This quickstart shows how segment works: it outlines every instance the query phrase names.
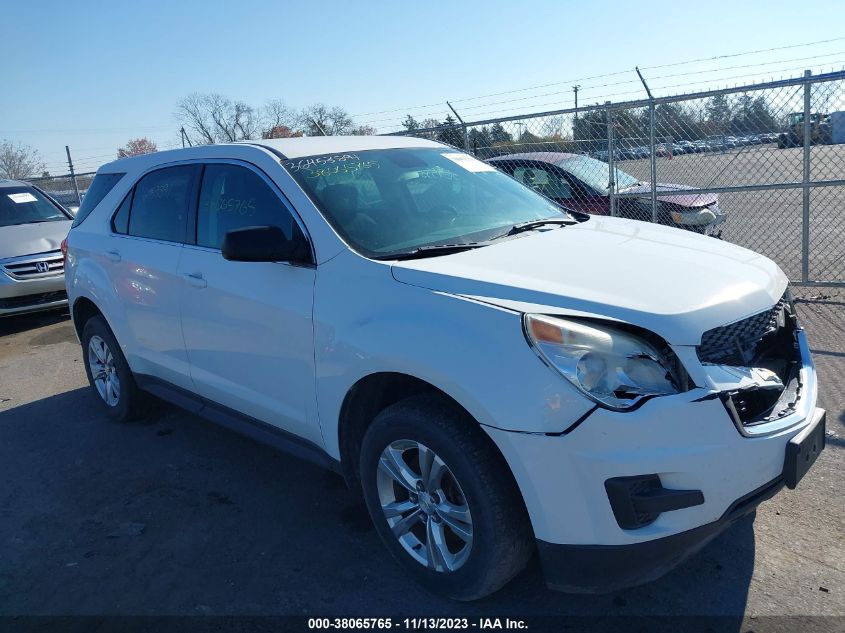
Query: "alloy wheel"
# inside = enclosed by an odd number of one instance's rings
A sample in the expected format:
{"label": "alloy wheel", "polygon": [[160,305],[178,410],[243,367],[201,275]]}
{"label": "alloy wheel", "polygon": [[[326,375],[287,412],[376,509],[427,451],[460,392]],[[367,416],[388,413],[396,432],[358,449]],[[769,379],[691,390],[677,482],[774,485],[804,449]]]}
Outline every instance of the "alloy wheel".
{"label": "alloy wheel", "polygon": [[377,474],[377,489],[382,510],[391,530],[405,551],[421,565],[438,572],[450,572],[459,569],[468,559],[473,540],[472,516],[459,482],[443,460],[430,448],[414,440],[402,439],[391,442],[383,451],[379,459]]}
{"label": "alloy wheel", "polygon": [[107,343],[99,336],[94,335],[90,340],[88,347],[88,358],[93,384],[100,396],[109,407],[116,407],[120,399],[120,382],[114,357]]}

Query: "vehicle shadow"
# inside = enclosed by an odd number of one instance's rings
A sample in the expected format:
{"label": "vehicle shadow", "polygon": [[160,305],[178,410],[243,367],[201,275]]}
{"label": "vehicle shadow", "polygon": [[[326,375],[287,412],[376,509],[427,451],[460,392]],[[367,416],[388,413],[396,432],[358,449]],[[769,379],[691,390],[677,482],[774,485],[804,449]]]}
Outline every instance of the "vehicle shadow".
{"label": "vehicle shadow", "polygon": [[[380,544],[359,496],[347,489],[340,477],[263,446],[164,404],[153,417],[127,425],[109,421],[90,390],[81,388],[0,412],[0,503],[0,541],[9,545],[0,560],[0,613],[12,614],[303,615],[522,617],[566,615],[590,618],[590,629],[601,629],[597,622],[623,623],[660,616],[721,616],[718,630],[739,631],[754,567],[755,541],[751,519],[742,520],[683,566],[654,583],[608,595],[567,595],[546,589],[536,560],[514,581],[490,598],[472,603],[456,603],[430,595],[412,583]],[[688,630],[668,620],[667,629]]]}
{"label": "vehicle shadow", "polygon": [[69,312],[67,308],[12,316],[0,317],[0,337],[18,333],[43,327],[66,321],[70,318]]}

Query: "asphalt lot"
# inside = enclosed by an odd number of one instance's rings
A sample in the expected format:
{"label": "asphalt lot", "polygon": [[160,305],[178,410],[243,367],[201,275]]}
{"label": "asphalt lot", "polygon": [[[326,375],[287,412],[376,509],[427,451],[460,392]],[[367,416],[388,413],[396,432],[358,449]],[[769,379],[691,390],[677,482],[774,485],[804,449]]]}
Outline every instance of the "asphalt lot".
{"label": "asphalt lot", "polygon": [[[721,209],[728,214],[721,231],[724,239],[759,252],[775,260],[792,280],[801,278],[801,258],[803,189],[795,189],[732,192],[719,194]],[[803,148],[778,149],[775,144],[759,146],[748,146],[721,152],[682,155],[657,158],[657,182],[662,183],[678,183],[692,187],[728,187],[797,182],[802,182]],[[845,187],[832,187],[811,188],[809,279],[815,280],[845,280],[845,242],[841,239],[845,226]],[[845,144],[811,147],[811,179],[815,181],[841,179],[845,168]],[[651,181],[649,160],[619,161],[619,168],[644,181]]]}
{"label": "asphalt lot", "polygon": [[536,562],[494,597],[472,604],[458,604],[435,598],[412,584],[381,546],[361,502],[335,475],[281,454],[164,404],[150,419],[128,425],[107,421],[86,382],[79,347],[65,313],[0,319],[0,615],[394,615],[716,615],[727,616],[731,630],[753,630],[752,619],[775,615],[840,616],[822,620],[824,630],[840,630],[845,623],[845,386],[845,293],[819,289],[799,293],[799,310],[814,350],[821,384],[821,402],[828,410],[828,448],[796,491],[784,491],[758,509],[756,521],[737,524],[683,566],[653,584],[604,596],[573,596],[546,590]]}

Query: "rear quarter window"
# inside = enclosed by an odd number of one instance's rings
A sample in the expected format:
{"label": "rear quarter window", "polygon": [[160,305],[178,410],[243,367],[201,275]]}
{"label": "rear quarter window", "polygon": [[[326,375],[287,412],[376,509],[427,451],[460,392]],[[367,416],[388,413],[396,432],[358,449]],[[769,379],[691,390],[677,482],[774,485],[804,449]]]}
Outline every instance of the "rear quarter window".
{"label": "rear quarter window", "polygon": [[103,199],[113,188],[126,173],[100,173],[95,176],[82,201],[71,227],[76,227],[83,222]]}
{"label": "rear quarter window", "polygon": [[128,234],[133,236],[172,242],[180,242],[184,240],[187,220],[197,167],[193,165],[181,165],[153,171],[141,178],[135,186],[128,218]]}

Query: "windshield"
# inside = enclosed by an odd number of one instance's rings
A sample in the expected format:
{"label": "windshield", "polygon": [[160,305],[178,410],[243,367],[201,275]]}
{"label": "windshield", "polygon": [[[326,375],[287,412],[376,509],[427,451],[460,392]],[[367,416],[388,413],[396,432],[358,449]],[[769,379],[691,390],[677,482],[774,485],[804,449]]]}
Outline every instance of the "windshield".
{"label": "windshield", "polygon": [[285,161],[284,165],[344,239],[358,251],[370,257],[383,257],[408,252],[424,246],[478,242],[501,235],[504,230],[523,222],[548,218],[565,219],[569,217],[560,207],[487,164],[461,152],[445,148],[410,148],[364,151],[352,153],[314,156]]}
{"label": "windshield", "polygon": [[64,220],[69,220],[68,216],[37,190],[31,187],[22,186],[18,187],[6,187],[0,188],[0,227],[22,224]]}
{"label": "windshield", "polygon": [[[602,195],[609,195],[609,183],[610,167],[607,163],[585,156],[575,156],[563,160],[557,163],[558,166]],[[639,184],[639,180],[617,168],[615,169],[617,186],[619,190]]]}

